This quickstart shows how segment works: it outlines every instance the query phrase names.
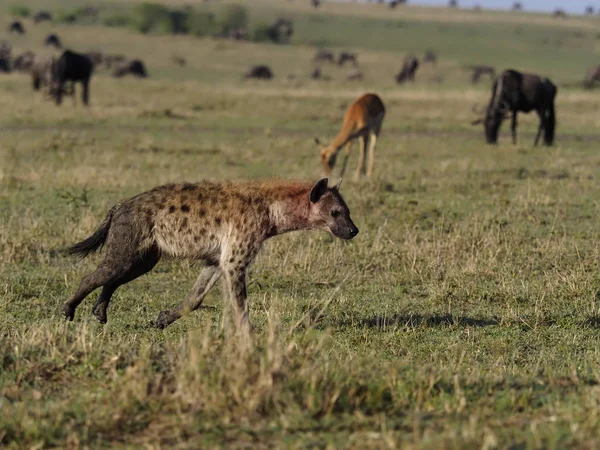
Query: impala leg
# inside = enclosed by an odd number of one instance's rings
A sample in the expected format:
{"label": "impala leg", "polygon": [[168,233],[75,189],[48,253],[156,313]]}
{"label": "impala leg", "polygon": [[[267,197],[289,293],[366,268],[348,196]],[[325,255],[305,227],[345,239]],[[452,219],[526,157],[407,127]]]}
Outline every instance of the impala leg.
{"label": "impala leg", "polygon": [[373,132],[370,135],[369,141],[368,158],[368,169],[367,174],[368,178],[371,178],[373,173],[374,157],[374,153],[376,145],[377,139],[377,133]]}
{"label": "impala leg", "polygon": [[346,144],[344,161],[343,161],[340,177],[343,177],[345,172],[349,156],[351,149],[351,141],[347,141],[349,142]]}
{"label": "impala leg", "polygon": [[359,136],[359,143],[360,149],[359,158],[355,174],[355,179],[359,179],[366,171],[366,167],[365,154],[367,143],[367,135],[366,134]]}

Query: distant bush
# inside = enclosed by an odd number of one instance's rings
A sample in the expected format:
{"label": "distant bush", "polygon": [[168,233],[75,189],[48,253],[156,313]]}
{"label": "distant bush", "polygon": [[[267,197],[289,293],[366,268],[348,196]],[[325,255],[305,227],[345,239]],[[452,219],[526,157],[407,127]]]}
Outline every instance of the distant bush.
{"label": "distant bush", "polygon": [[251,33],[251,40],[257,42],[262,42],[273,41],[273,28],[271,25],[263,24],[257,24],[253,29]]}
{"label": "distant bush", "polygon": [[219,28],[214,15],[209,12],[192,12],[187,15],[187,24],[189,31],[189,33],[197,37],[208,36],[218,32]]}
{"label": "distant bush", "polygon": [[247,9],[243,6],[233,4],[235,5],[227,5],[221,14],[219,22],[223,34],[227,34],[232,31],[247,28],[248,24],[248,14]]}
{"label": "distant bush", "polygon": [[31,15],[31,11],[28,7],[20,5],[13,5],[9,7],[9,12],[12,16],[19,17],[28,17]]}
{"label": "distant bush", "polygon": [[73,11],[59,10],[55,15],[55,21],[59,23],[67,23],[71,24],[76,22],[77,20],[77,11]]}
{"label": "distant bush", "polygon": [[133,20],[130,16],[123,14],[114,14],[103,19],[103,24],[110,27],[125,27],[133,25]]}
{"label": "distant bush", "polygon": [[159,26],[159,30],[164,33],[171,34],[185,34],[189,33],[189,23],[188,16],[191,15],[189,11],[177,10],[169,10],[164,17],[160,22]]}
{"label": "distant bush", "polygon": [[136,9],[136,15],[137,19],[135,27],[138,31],[145,34],[156,28],[168,19],[169,10],[163,5],[155,3],[146,3],[146,2],[139,5]]}

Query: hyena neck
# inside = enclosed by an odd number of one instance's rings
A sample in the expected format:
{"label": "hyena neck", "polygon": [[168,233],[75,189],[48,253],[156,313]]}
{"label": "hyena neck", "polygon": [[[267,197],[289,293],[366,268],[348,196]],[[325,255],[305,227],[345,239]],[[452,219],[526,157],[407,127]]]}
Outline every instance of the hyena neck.
{"label": "hyena neck", "polygon": [[272,202],[269,209],[271,225],[271,229],[270,236],[273,236],[293,231],[306,230],[314,228],[309,219],[310,206],[309,197],[309,193],[310,187],[307,190]]}

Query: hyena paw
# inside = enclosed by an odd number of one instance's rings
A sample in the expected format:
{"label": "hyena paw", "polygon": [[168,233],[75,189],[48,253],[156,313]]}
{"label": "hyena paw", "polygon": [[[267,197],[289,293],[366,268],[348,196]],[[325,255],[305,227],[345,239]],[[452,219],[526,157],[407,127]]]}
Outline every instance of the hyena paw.
{"label": "hyena paw", "polygon": [[65,318],[69,321],[73,321],[74,319],[75,308],[66,303],[65,303],[62,308],[62,313]]}

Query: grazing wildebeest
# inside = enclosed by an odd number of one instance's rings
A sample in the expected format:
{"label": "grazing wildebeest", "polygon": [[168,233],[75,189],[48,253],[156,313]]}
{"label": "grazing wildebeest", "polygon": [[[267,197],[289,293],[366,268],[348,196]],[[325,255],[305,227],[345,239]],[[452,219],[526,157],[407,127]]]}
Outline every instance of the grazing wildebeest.
{"label": "grazing wildebeest", "polygon": [[268,80],[273,79],[274,75],[272,71],[268,66],[264,65],[258,65],[251,67],[249,71],[244,74],[244,78],[252,78]]}
{"label": "grazing wildebeest", "polygon": [[148,77],[148,75],[144,62],[136,59],[128,62],[122,66],[117,68],[113,73],[113,77],[119,78],[128,75],[132,75],[139,78],[144,78]]}
{"label": "grazing wildebeest", "polygon": [[61,104],[63,95],[67,92],[65,88],[67,82],[71,82],[74,93],[74,86],[76,82],[81,83],[82,89],[82,103],[87,106],[89,103],[89,85],[93,70],[93,63],[86,55],[77,53],[69,50],[67,50],[52,64],[51,73],[50,93],[54,98],[57,105]]}
{"label": "grazing wildebeest", "polygon": [[404,59],[402,68],[395,78],[397,83],[400,84],[406,81],[414,81],[414,77],[419,65],[419,61],[415,56],[411,55],[407,55]]}
{"label": "grazing wildebeest", "polygon": [[347,62],[349,62],[356,66],[358,65],[357,56],[355,53],[345,52],[341,52],[338,61],[338,65],[342,66]]}
{"label": "grazing wildebeest", "polygon": [[14,33],[12,32],[19,34],[25,34],[25,30],[23,24],[19,21],[13,21],[9,26],[9,32]]}
{"label": "grazing wildebeest", "polygon": [[517,118],[517,111],[527,113],[534,110],[539,114],[540,122],[534,145],[538,144],[540,136],[544,131],[544,143],[549,146],[553,144],[555,132],[555,99],[557,92],[557,87],[549,80],[533,74],[527,74],[510,69],[503,72],[496,80],[493,85],[492,94],[484,119],[476,120],[473,124],[481,123],[483,120],[486,139],[488,143],[493,144],[497,142],[498,134],[502,121],[506,118],[507,114],[512,113],[511,128],[513,140],[513,144],[516,144]]}
{"label": "grazing wildebeest", "polygon": [[518,1],[513,3],[512,8],[513,11],[521,11],[523,7],[521,2]]}
{"label": "grazing wildebeest", "polygon": [[44,21],[52,21],[52,15],[50,12],[46,11],[40,11],[34,15],[33,18],[35,24],[37,24]]}
{"label": "grazing wildebeest", "polygon": [[437,62],[437,53],[430,49],[426,51],[422,60],[423,63],[430,63],[435,65]]}
{"label": "grazing wildebeest", "polygon": [[600,83],[600,65],[587,69],[589,70],[586,72],[586,76],[584,80],[584,87],[588,89],[590,89],[594,87],[594,85]]}
{"label": "grazing wildebeest", "polygon": [[49,46],[53,46],[57,49],[61,49],[62,47],[62,43],[58,35],[54,34],[49,34],[44,41],[44,45]]}
{"label": "grazing wildebeest", "polygon": [[35,56],[34,52],[27,51],[14,58],[12,66],[14,68],[12,69],[24,72],[31,70],[34,62]]}
{"label": "grazing wildebeest", "polygon": [[491,66],[483,65],[476,65],[470,67],[472,71],[471,82],[476,85],[480,80],[483,75],[489,75],[490,79],[494,80],[495,76],[495,68]]}
{"label": "grazing wildebeest", "polygon": [[335,57],[333,53],[333,52],[327,50],[321,49],[319,49],[315,55],[313,59],[314,61],[319,62],[326,62],[335,63]]}
{"label": "grazing wildebeest", "polygon": [[232,307],[242,331],[249,331],[249,319],[246,289],[246,271],[267,239],[289,232],[305,230],[323,230],[338,238],[350,240],[360,232],[351,219],[350,212],[339,191],[339,184],[328,188],[328,179],[324,178],[316,182],[269,180],[246,182],[210,182],[170,184],[161,186],[120,202],[111,208],[97,230],[90,237],[68,249],[71,254],[86,256],[106,246],[106,255],[96,270],[83,277],[77,289],[62,306],[62,313],[69,321],[74,319],[76,309],[87,296],[97,288],[103,288],[93,307],[93,314],[100,323],[107,323],[107,311],[114,293],[119,287],[151,271],[161,258],[170,257],[202,262],[206,264],[187,299],[179,306],[171,310],[164,310],[157,316],[156,325],[161,330],[183,316],[199,308],[204,298],[219,278],[224,277],[224,292]]}
{"label": "grazing wildebeest", "polygon": [[558,18],[563,18],[563,19],[567,18],[567,13],[562,9],[555,9],[553,13],[553,17]]}

